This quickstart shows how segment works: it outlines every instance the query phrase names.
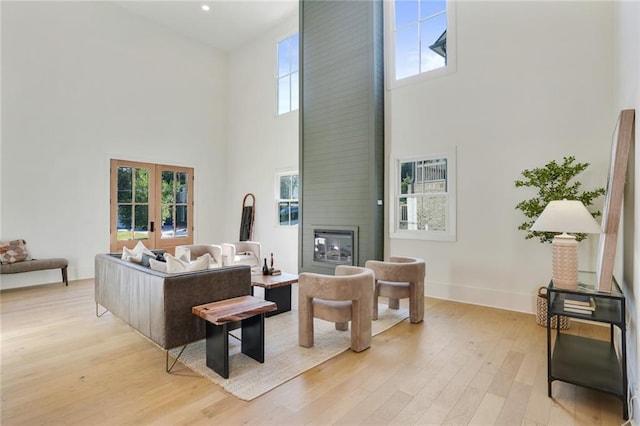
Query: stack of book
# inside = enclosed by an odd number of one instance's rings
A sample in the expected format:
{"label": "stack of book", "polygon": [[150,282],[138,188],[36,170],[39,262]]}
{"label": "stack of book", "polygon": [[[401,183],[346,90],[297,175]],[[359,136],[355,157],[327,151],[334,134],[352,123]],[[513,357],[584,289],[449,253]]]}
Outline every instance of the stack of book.
{"label": "stack of book", "polygon": [[587,315],[591,315],[595,310],[596,305],[594,299],[588,295],[566,294],[564,302],[564,311],[567,312],[578,313]]}

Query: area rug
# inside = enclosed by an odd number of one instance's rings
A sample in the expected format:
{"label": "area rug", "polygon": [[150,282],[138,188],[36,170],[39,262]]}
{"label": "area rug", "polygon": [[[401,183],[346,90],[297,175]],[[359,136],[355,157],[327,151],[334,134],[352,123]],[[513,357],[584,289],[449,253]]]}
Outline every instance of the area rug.
{"label": "area rug", "polygon": [[[311,349],[298,346],[297,310],[281,314],[265,319],[265,362],[262,364],[245,355],[240,352],[240,342],[234,338],[229,338],[230,368],[230,376],[226,380],[206,366],[206,349],[204,340],[189,344],[178,360],[194,371],[209,379],[239,399],[249,401],[350,348],[350,331],[345,332],[337,331],[333,323],[314,318],[314,345]],[[409,317],[408,309],[393,310],[384,305],[379,305],[379,319],[372,322],[372,335],[379,334]],[[178,350],[174,349],[170,353],[176,357]],[[232,332],[239,335],[239,329]]]}

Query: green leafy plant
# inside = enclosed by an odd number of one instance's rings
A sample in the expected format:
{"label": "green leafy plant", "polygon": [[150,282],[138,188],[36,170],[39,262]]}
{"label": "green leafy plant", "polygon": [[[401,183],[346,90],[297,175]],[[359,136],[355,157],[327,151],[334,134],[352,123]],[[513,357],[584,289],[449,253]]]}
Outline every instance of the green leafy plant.
{"label": "green leafy plant", "polygon": [[[516,205],[516,209],[520,209],[528,219],[517,228],[527,232],[526,239],[539,238],[541,243],[551,242],[555,234],[551,232],[530,231],[530,228],[550,201],[566,199],[571,200],[579,200],[588,208],[592,205],[594,199],[605,194],[605,190],[602,186],[591,191],[581,191],[581,183],[573,179],[588,167],[590,163],[575,163],[575,156],[563,157],[563,161],[560,165],[553,160],[544,166],[530,170],[526,169],[521,173],[524,179],[515,181],[515,187],[530,187],[537,188],[538,192],[536,197],[521,202]],[[587,234],[575,234],[577,242],[586,238]],[[590,211],[595,218],[601,215],[601,211]]]}

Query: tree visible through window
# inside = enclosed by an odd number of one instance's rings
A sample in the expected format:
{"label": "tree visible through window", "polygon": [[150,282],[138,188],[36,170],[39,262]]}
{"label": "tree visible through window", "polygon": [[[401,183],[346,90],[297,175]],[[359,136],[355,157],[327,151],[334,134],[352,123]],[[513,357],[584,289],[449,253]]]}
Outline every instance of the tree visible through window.
{"label": "tree visible through window", "polygon": [[277,86],[277,109],[279,115],[298,109],[299,79],[298,65],[299,63],[299,35],[297,33],[279,42],[277,47],[278,55]]}
{"label": "tree visible through window", "polygon": [[299,177],[297,172],[295,173],[278,174],[279,193],[278,198],[278,210],[279,224],[285,226],[298,224],[299,196]]}
{"label": "tree visible through window", "polygon": [[447,66],[447,0],[394,0],[394,31],[395,65],[395,77],[398,80]]}

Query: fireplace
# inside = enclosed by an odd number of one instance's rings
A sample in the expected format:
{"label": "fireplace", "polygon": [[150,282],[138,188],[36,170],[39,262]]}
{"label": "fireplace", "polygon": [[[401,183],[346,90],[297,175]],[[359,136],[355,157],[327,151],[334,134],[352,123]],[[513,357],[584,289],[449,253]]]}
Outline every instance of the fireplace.
{"label": "fireplace", "polygon": [[350,265],[357,265],[357,227],[328,227],[326,228],[314,228],[313,263],[319,266]]}

